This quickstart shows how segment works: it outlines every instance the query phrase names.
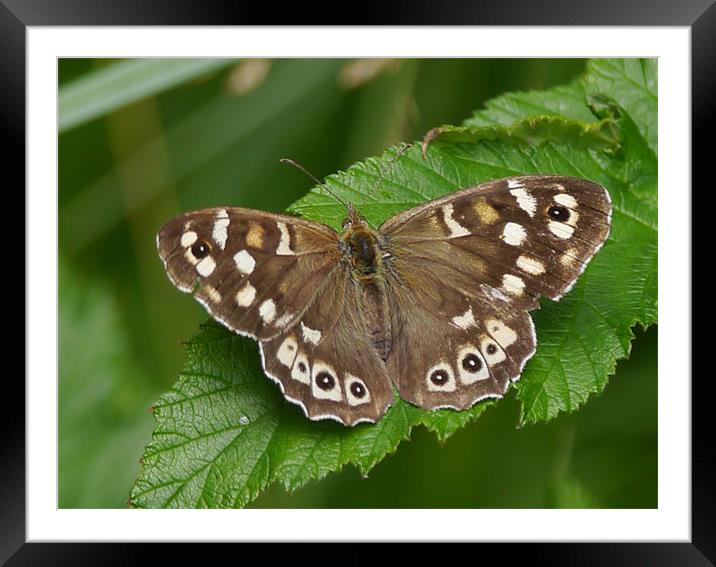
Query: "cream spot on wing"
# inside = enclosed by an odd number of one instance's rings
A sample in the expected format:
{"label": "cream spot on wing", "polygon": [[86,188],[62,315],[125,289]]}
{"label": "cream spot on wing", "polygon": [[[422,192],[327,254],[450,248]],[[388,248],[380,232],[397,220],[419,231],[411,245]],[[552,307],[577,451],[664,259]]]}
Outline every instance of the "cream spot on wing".
{"label": "cream spot on wing", "polygon": [[483,336],[480,342],[480,350],[485,360],[489,366],[493,366],[505,360],[506,358],[506,353],[495,340],[489,337]]}
{"label": "cream spot on wing", "polygon": [[518,267],[525,272],[534,275],[540,275],[546,272],[544,264],[540,261],[534,258],[524,255],[518,257],[516,263],[517,267]]}
{"label": "cream spot on wing", "polygon": [[234,255],[234,260],[237,267],[240,272],[247,275],[252,273],[255,267],[256,262],[252,255],[245,250],[242,250]]}
{"label": "cream spot on wing", "polygon": [[277,358],[280,363],[289,368],[292,367],[298,352],[298,346],[294,337],[286,337],[277,351]]}
{"label": "cream spot on wing", "polygon": [[216,264],[212,257],[213,256],[206,256],[196,265],[196,269],[199,274],[204,277],[210,276],[213,272],[216,266]]}
{"label": "cream spot on wing", "polygon": [[537,201],[525,188],[511,189],[510,193],[515,197],[520,208],[527,212],[530,217],[534,217],[537,207]]}
{"label": "cream spot on wing", "polygon": [[181,239],[181,243],[182,247],[187,248],[196,242],[198,236],[196,232],[192,231],[187,231],[182,234]]}
{"label": "cream spot on wing", "polygon": [[452,319],[452,323],[456,326],[462,329],[467,329],[467,328],[476,326],[473,312],[470,306],[467,311],[463,315],[454,317]]}
{"label": "cream spot on wing", "polygon": [[437,364],[428,370],[425,377],[428,390],[440,392],[453,392],[456,388],[456,383],[454,373],[452,367],[444,361],[442,361]]}
{"label": "cream spot on wing", "polygon": [[371,395],[364,381],[357,377],[349,373],[345,373],[344,384],[344,388],[349,405],[354,406],[365,404],[371,402]]}
{"label": "cream spot on wing", "polygon": [[500,290],[491,286],[482,283],[481,288],[482,290],[488,293],[495,299],[503,301],[509,301],[509,298],[503,294]]}
{"label": "cream spot on wing", "polygon": [[526,237],[526,232],[523,226],[513,222],[508,222],[505,226],[501,238],[508,244],[514,246],[518,246],[522,244]]}
{"label": "cream spot on wing", "polygon": [[255,298],[256,294],[256,289],[247,281],[243,287],[239,289],[236,295],[236,300],[239,306],[246,307],[250,306],[253,302]]}
{"label": "cream spot on wing", "polygon": [[343,397],[340,385],[334,368],[324,362],[316,361],[313,365],[311,373],[311,391],[315,398],[322,399],[326,399],[334,401],[341,401]]}
{"label": "cream spot on wing", "polygon": [[567,267],[571,267],[577,263],[577,259],[579,254],[578,250],[574,248],[570,248],[564,252],[560,257],[560,263]]}
{"label": "cream spot on wing", "polygon": [[207,285],[203,288],[209,299],[214,303],[220,303],[222,298],[221,294],[211,285]]}
{"label": "cream spot on wing", "polygon": [[489,334],[504,348],[506,348],[515,343],[518,335],[515,331],[500,320],[495,319],[485,320],[485,327]]}
{"label": "cream spot on wing", "polygon": [[264,232],[262,226],[256,223],[251,222],[246,236],[246,241],[248,246],[259,249],[263,247],[263,234]]}
{"label": "cream spot on wing", "polygon": [[458,223],[453,217],[453,204],[449,204],[442,207],[444,221],[450,231],[449,237],[452,238],[469,235],[470,231]]}
{"label": "cream spot on wing", "polygon": [[230,221],[228,214],[226,210],[221,210],[217,215],[214,225],[212,235],[214,240],[222,250],[225,249],[226,243],[228,236],[228,228]]}
{"label": "cream spot on wing", "polygon": [[520,278],[512,274],[503,274],[502,284],[503,290],[512,295],[521,296],[523,292],[525,285],[524,281]]}
{"label": "cream spot on wing", "polygon": [[277,222],[277,225],[281,234],[280,240],[278,246],[276,250],[276,255],[294,255],[293,251],[290,247],[290,235],[287,227],[285,223],[281,222]]}
{"label": "cream spot on wing", "polygon": [[577,208],[578,204],[576,200],[573,196],[566,193],[560,193],[554,196],[554,201],[561,205],[572,209]]}
{"label": "cream spot on wing", "polygon": [[195,266],[197,265],[199,261],[193,254],[191,250],[191,248],[187,248],[185,251],[184,255],[188,262]]}
{"label": "cream spot on wing", "polygon": [[567,239],[571,238],[574,232],[574,228],[567,224],[561,222],[555,221],[550,221],[548,224],[548,229],[556,236],[561,239]]}
{"label": "cream spot on wing", "polygon": [[293,379],[308,385],[311,383],[310,372],[310,365],[307,356],[303,353],[299,353],[296,357],[292,368],[291,375]]}
{"label": "cream spot on wing", "polygon": [[512,189],[515,188],[520,188],[524,187],[524,184],[520,181],[515,180],[513,179],[509,179],[508,182],[508,188]]}
{"label": "cream spot on wing", "polygon": [[294,315],[293,313],[287,312],[279,318],[275,321],[274,321],[273,325],[278,328],[281,328],[285,326],[290,322]]}
{"label": "cream spot on wing", "polygon": [[498,212],[484,199],[481,199],[475,202],[474,208],[476,213],[482,224],[490,225],[499,220],[500,216]]}
{"label": "cream spot on wing", "polygon": [[276,307],[275,302],[271,299],[266,299],[259,307],[259,315],[264,323],[264,324],[268,324],[272,322],[276,315]]}
{"label": "cream spot on wing", "polygon": [[321,339],[321,332],[318,330],[314,330],[305,325],[302,321],[300,325],[304,342],[309,342],[315,345],[318,345]]}
{"label": "cream spot on wing", "polygon": [[457,367],[460,380],[463,384],[471,384],[477,381],[484,380],[489,378],[489,372],[488,367],[482,355],[476,347],[472,345],[466,345],[459,350],[457,357]]}

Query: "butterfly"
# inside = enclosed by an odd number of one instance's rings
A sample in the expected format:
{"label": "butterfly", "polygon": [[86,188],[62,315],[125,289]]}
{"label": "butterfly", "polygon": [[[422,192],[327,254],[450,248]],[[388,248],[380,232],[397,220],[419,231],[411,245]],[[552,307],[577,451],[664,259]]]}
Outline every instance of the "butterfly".
{"label": "butterfly", "polygon": [[501,398],[536,350],[536,333],[529,311],[537,307],[540,294],[556,301],[568,292],[610,233],[611,199],[605,187],[583,178],[549,175],[528,175],[495,180],[456,192],[395,215],[375,230],[349,203],[341,233],[326,225],[292,216],[234,207],[209,208],[182,214],[167,222],[157,234],[157,248],[170,280],[180,291],[192,293],[214,318],[232,331],[258,340],[264,372],[279,385],[286,399],[300,406],[311,420],[334,419],[348,426],[379,420],[394,401],[393,386],[404,400],[425,409],[448,408],[463,410],[486,398]]}

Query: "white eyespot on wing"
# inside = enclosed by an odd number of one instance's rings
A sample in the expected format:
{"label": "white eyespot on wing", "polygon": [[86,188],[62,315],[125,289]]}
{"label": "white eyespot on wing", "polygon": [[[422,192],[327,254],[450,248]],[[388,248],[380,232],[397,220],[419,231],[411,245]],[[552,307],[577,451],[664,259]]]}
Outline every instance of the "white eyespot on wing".
{"label": "white eyespot on wing", "polygon": [[556,236],[561,239],[567,239],[571,238],[574,232],[574,228],[567,224],[557,221],[550,221],[548,224],[548,229]]}
{"label": "white eyespot on wing", "polygon": [[214,240],[223,251],[225,248],[228,235],[228,227],[230,223],[230,219],[226,210],[222,209],[217,214],[215,222],[213,227],[212,236]]}
{"label": "white eyespot on wing", "polygon": [[516,262],[517,267],[524,271],[526,273],[534,275],[540,275],[546,272],[545,266],[542,262],[534,258],[524,255],[520,255]]}
{"label": "white eyespot on wing", "polygon": [[216,288],[211,285],[204,286],[204,290],[208,297],[211,302],[215,303],[220,303],[222,299],[221,295]]}
{"label": "white eyespot on wing", "polygon": [[537,209],[537,200],[530,194],[528,190],[522,187],[522,188],[511,189],[510,192],[515,198],[520,208],[527,212],[530,217],[534,217]]}
{"label": "white eyespot on wing", "polygon": [[504,228],[501,239],[508,244],[514,246],[518,246],[522,244],[526,237],[526,231],[523,226],[513,222],[507,222]]}
{"label": "white eyespot on wing", "polygon": [[247,275],[251,274],[255,268],[256,262],[252,255],[245,250],[241,250],[234,255],[234,261],[239,271],[244,274]]}
{"label": "white eyespot on wing", "polygon": [[279,255],[295,255],[294,251],[290,247],[290,235],[287,227],[285,223],[281,222],[277,222],[277,225],[281,234],[278,246],[277,245],[276,254]]}
{"label": "white eyespot on wing", "polygon": [[524,291],[525,284],[523,280],[517,276],[510,274],[504,274],[502,280],[502,287],[505,292],[514,296],[522,296]]}
{"label": "white eyespot on wing", "polygon": [[311,385],[311,371],[309,362],[307,356],[300,351],[295,358],[292,368],[291,374],[291,378],[307,385]]}
{"label": "white eyespot on wing", "polygon": [[197,232],[192,231],[187,231],[182,234],[180,241],[182,247],[187,248],[194,244],[198,238]]}
{"label": "white eyespot on wing", "polygon": [[256,289],[247,281],[242,288],[239,289],[236,295],[236,300],[238,305],[242,307],[249,307],[253,302],[256,296]]}
{"label": "white eyespot on wing", "polygon": [[340,384],[335,371],[331,366],[324,362],[319,361],[315,361],[312,368],[311,375],[311,388],[313,396],[319,399],[325,399],[340,402],[343,398]]}
{"label": "white eyespot on wing", "polygon": [[322,333],[318,330],[314,330],[305,325],[302,321],[300,324],[302,335],[304,342],[309,342],[315,345],[318,345],[321,339]]}
{"label": "white eyespot on wing", "polygon": [[259,307],[259,315],[262,320],[264,324],[268,324],[272,322],[275,318],[276,314],[276,306],[275,302],[271,299],[266,299]]}
{"label": "white eyespot on wing", "polygon": [[426,374],[426,383],[429,390],[435,392],[453,392],[456,388],[456,383],[454,373],[452,368],[447,362],[440,362],[428,370]]}
{"label": "white eyespot on wing", "polygon": [[200,261],[196,265],[196,269],[199,274],[204,277],[210,276],[214,271],[216,267],[216,264],[212,256],[206,256]]}
{"label": "white eyespot on wing", "polygon": [[502,321],[495,319],[490,319],[485,321],[485,326],[487,331],[503,348],[507,348],[516,342],[518,336],[516,332]]}
{"label": "white eyespot on wing", "polygon": [[470,306],[466,312],[462,315],[453,317],[451,322],[456,326],[464,330],[472,327],[476,326],[476,324],[471,306]]}
{"label": "white eyespot on wing", "polygon": [[349,373],[345,373],[344,384],[344,388],[349,405],[356,406],[368,403],[371,401],[370,391],[368,389],[364,381],[357,377]]}
{"label": "white eyespot on wing", "polygon": [[450,231],[449,237],[452,238],[469,235],[470,231],[458,223],[453,217],[453,204],[443,205],[442,209],[444,222]]}
{"label": "white eyespot on wing", "polygon": [[298,352],[298,347],[296,339],[292,335],[283,340],[278,350],[276,355],[279,362],[288,368],[292,368]]}
{"label": "white eyespot on wing", "polygon": [[478,381],[488,379],[490,375],[487,364],[479,350],[473,345],[467,345],[459,349],[456,362],[460,381],[464,384],[468,385]]}
{"label": "white eyespot on wing", "polygon": [[479,348],[485,360],[490,367],[500,363],[506,359],[506,353],[495,340],[487,336],[483,336],[481,339]]}
{"label": "white eyespot on wing", "polygon": [[553,198],[555,202],[568,208],[573,209],[577,208],[578,204],[576,200],[572,195],[565,193],[558,193]]}

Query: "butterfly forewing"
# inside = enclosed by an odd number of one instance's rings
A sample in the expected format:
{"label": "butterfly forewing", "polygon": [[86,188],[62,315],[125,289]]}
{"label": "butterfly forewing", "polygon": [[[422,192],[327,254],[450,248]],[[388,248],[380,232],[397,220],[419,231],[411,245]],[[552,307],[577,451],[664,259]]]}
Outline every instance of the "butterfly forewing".
{"label": "butterfly forewing", "polygon": [[408,211],[388,220],[380,229],[389,239],[392,255],[406,266],[419,266],[426,262],[449,265],[475,279],[476,287],[489,286],[496,296],[505,295],[516,306],[529,310],[537,306],[537,297],[541,294],[556,300],[569,290],[590,259],[602,245],[609,234],[611,211],[609,195],[602,186],[584,179],[564,176],[522,176],[499,180],[464,190]]}
{"label": "butterfly forewing", "polygon": [[170,279],[180,290],[193,293],[213,317],[235,332],[261,338],[270,338],[295,323],[314,296],[317,289],[340,259],[336,244],[338,235],[329,227],[284,215],[277,215],[246,209],[225,207],[198,211],[182,215],[168,222],[159,232],[157,239],[158,250]]}

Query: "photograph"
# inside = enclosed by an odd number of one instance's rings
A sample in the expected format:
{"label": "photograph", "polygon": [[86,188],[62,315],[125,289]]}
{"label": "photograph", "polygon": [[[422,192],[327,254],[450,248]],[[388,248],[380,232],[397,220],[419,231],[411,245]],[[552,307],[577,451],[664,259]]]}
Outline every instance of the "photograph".
{"label": "photograph", "polygon": [[58,321],[57,508],[62,509],[250,508],[260,509],[659,509],[658,308],[659,58],[603,58],[360,58],[58,57],[57,62],[57,299]]}

